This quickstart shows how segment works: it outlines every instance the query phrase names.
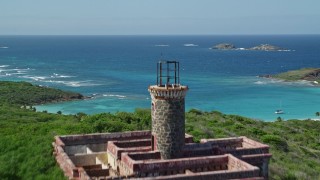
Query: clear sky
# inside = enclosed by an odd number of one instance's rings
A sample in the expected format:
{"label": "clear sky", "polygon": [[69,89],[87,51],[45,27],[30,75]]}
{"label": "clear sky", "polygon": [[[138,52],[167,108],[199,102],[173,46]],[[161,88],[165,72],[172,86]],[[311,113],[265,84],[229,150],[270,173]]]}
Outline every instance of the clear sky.
{"label": "clear sky", "polygon": [[0,5],[0,35],[106,35],[167,34],[277,34],[320,34],[320,0],[1,0]]}

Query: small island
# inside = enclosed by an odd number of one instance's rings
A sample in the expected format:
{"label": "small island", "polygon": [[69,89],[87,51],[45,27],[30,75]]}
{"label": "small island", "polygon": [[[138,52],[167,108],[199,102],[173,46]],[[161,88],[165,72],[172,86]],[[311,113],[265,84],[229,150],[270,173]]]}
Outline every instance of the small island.
{"label": "small island", "polygon": [[226,50],[244,50],[261,51],[289,51],[289,50],[284,48],[268,44],[262,44],[249,48],[237,48],[234,44],[228,43],[222,43],[215,45],[209,49]]}
{"label": "small island", "polygon": [[220,43],[222,44],[218,44],[212,47],[211,48],[211,49],[226,50],[232,50],[237,48],[232,44],[228,43]]}
{"label": "small island", "polygon": [[319,84],[320,80],[320,68],[301,68],[303,69],[295,70],[273,75],[262,75],[258,77],[261,77],[278,79],[286,81],[299,81],[304,80],[309,81],[314,84]]}
{"label": "small island", "polygon": [[276,46],[268,44],[260,44],[260,45],[253,47],[252,47],[247,50],[252,50],[267,51],[275,51],[288,50],[277,46]]}

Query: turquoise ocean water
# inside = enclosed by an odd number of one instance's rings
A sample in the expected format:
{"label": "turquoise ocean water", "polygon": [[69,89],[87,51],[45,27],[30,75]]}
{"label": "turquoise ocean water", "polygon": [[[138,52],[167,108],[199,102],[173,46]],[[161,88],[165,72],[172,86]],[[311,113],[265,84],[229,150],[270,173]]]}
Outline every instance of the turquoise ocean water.
{"label": "turquoise ocean water", "polygon": [[[160,60],[179,60],[181,70],[181,83],[190,87],[186,100],[187,110],[194,108],[206,111],[216,110],[229,114],[237,114],[253,118],[269,121],[274,120],[279,116],[285,119],[298,118],[296,119],[317,118],[314,113],[320,110],[319,101],[320,87],[316,87],[306,82],[286,82],[256,77],[263,74],[272,74],[307,67],[320,67],[320,35],[284,35],[278,36],[263,35],[259,36],[0,36],[0,80],[26,81],[41,85],[79,92],[85,95],[94,97],[92,99],[37,106],[38,111],[46,110],[53,112],[61,111],[65,114],[83,112],[90,114],[103,112],[132,111],[136,108],[150,108],[150,98],[147,90],[148,86],[156,83],[156,63]],[[230,51],[213,50],[209,48],[216,44],[224,42],[231,43],[240,48],[246,48],[266,43],[286,48],[291,51],[279,51],[275,52],[234,50]],[[286,114],[278,115],[273,112],[280,108],[284,110]]]}

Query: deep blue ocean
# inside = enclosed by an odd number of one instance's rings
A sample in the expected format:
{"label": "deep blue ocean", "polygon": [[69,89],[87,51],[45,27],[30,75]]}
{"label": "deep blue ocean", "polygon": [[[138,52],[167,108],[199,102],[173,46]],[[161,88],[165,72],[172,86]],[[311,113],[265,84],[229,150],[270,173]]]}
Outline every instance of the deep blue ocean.
{"label": "deep blue ocean", "polygon": [[[148,86],[156,83],[156,63],[160,60],[176,60],[180,62],[180,80],[182,85],[188,85],[190,89],[186,98],[186,110],[193,108],[208,111],[216,110],[229,114],[237,114],[267,121],[275,120],[279,116],[285,119],[298,118],[296,119],[317,118],[314,113],[320,110],[320,87],[316,87],[306,82],[299,82],[291,83],[257,77],[258,75],[273,74],[308,67],[320,67],[320,35],[246,35],[238,36],[233,36],[0,36],[0,80],[26,81],[41,85],[79,92],[94,98],[86,100],[36,106],[39,111],[46,110],[53,112],[61,111],[65,114],[83,112],[90,114],[104,112],[133,111],[137,108],[150,108],[150,96],[147,90]],[[223,42],[234,44],[237,47],[249,48],[260,44],[270,44],[288,49],[291,51],[279,51],[213,50],[209,48]],[[280,108],[286,112],[280,115],[273,113]]]}

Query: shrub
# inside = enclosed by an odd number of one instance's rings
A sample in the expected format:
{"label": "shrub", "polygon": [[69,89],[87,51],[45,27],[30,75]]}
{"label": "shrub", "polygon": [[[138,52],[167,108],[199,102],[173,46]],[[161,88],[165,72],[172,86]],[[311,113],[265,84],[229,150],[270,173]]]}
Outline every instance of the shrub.
{"label": "shrub", "polygon": [[253,127],[254,128],[250,128],[249,131],[251,133],[258,136],[262,136],[266,134],[266,132],[260,129]]}
{"label": "shrub", "polygon": [[197,115],[199,115],[203,114],[203,112],[199,110],[195,109],[191,109],[190,108],[189,113],[193,113]]}
{"label": "shrub", "polygon": [[261,137],[261,139],[263,142],[274,146],[276,149],[281,150],[285,152],[288,152],[288,145],[286,141],[279,136],[275,135],[271,135],[267,134],[269,135],[265,135]]}

